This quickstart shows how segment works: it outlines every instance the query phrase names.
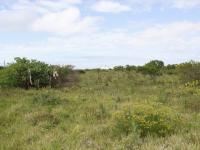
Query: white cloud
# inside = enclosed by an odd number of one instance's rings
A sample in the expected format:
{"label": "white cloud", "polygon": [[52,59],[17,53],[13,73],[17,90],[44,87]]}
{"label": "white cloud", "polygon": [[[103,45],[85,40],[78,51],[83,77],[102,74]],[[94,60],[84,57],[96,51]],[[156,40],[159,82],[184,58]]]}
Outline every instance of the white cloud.
{"label": "white cloud", "polygon": [[138,11],[148,11],[155,7],[159,7],[163,9],[171,8],[182,9],[186,9],[199,8],[200,6],[200,0],[125,0],[125,2],[130,3],[128,4],[132,6],[133,10]]}
{"label": "white cloud", "polygon": [[76,33],[89,32],[95,30],[95,26],[99,19],[98,17],[90,17],[90,16],[82,18],[80,12],[78,8],[72,7],[74,8],[69,8],[60,12],[49,13],[43,14],[45,15],[41,17],[36,20],[33,24],[33,29],[36,31],[43,31],[47,32],[60,34],[63,35],[67,35]]}
{"label": "white cloud", "polygon": [[10,0],[1,3],[5,5],[2,5],[2,11],[0,8],[0,31],[38,31],[42,31],[54,33],[59,34],[67,35],[75,33],[90,32],[97,29],[96,23],[100,20],[100,17],[94,17],[90,16],[82,17],[78,7],[72,6],[72,4],[79,4],[83,1],[79,0],[60,0],[56,1],[48,0],[37,0],[33,1],[29,0],[19,0],[15,1]]}
{"label": "white cloud", "polygon": [[119,3],[120,2],[112,1],[108,1],[102,0],[104,1],[99,1],[95,3],[92,7],[93,10],[100,12],[105,12],[105,13],[109,12],[114,13],[118,13],[128,11],[132,10],[131,9],[130,7]]}
{"label": "white cloud", "polygon": [[196,7],[199,7],[200,5],[200,0],[175,0],[173,1],[171,0],[172,6],[176,8],[183,9],[181,8],[186,9],[188,9]]}
{"label": "white cloud", "polygon": [[81,3],[83,1],[81,0],[65,0],[66,2],[74,4]]}
{"label": "white cloud", "polygon": [[122,0],[99,0],[101,1],[97,1],[91,8],[96,11],[101,12],[108,12],[117,13],[125,11],[141,12],[146,11],[150,11],[154,8],[157,7],[163,10],[171,8],[182,10],[189,10],[195,8],[200,8],[200,0]]}
{"label": "white cloud", "polygon": [[75,35],[67,37],[50,37],[47,41],[35,43],[25,44],[8,45],[0,44],[1,49],[0,54],[0,59],[9,58],[19,56],[25,56],[31,58],[35,58],[49,62],[56,63],[66,63],[75,65],[80,68],[91,67],[105,67],[105,65],[109,66],[131,64],[142,64],[152,59],[159,59],[163,60],[168,63],[177,63],[193,59],[196,60],[200,59],[199,51],[200,43],[199,44],[200,36],[200,22],[189,22],[186,21],[182,22],[174,22],[166,24],[156,24],[152,25],[141,31],[133,33],[129,31],[123,30],[114,30],[106,32],[98,32],[89,34]]}
{"label": "white cloud", "polygon": [[[153,24],[143,20],[145,16],[142,17],[144,24],[139,24],[137,20],[134,23],[137,29],[130,28],[134,25],[128,25],[125,27],[118,26],[119,29],[114,29],[106,24],[104,30],[97,30],[101,18],[91,16],[83,15],[80,11],[78,7],[86,14],[91,13],[87,10],[83,10],[87,7],[85,4],[91,4],[92,0],[87,3],[86,1],[76,0],[59,0],[55,1],[51,0],[0,0],[0,4],[5,3],[4,5],[0,6],[0,32],[3,33],[2,37],[9,32],[16,36],[13,31],[28,31],[47,32],[56,37],[48,37],[50,34],[44,34],[45,38],[41,41],[34,39],[38,37],[32,37],[35,42],[28,42],[24,39],[21,39],[22,43],[20,44],[11,40],[6,43],[0,42],[0,61],[8,58],[10,59],[17,56],[25,56],[30,58],[34,58],[50,62],[56,61],[56,63],[68,63],[73,64],[79,67],[86,67],[105,66],[105,64],[110,66],[128,64],[141,64],[151,59],[161,59],[167,62],[172,63],[194,59],[200,59],[199,51],[200,43],[200,22],[192,22],[187,21],[159,24],[160,16],[154,16],[158,23]],[[136,10],[143,11],[150,10],[154,7],[168,9],[168,8],[185,9],[198,8],[200,5],[200,0],[115,0],[103,0],[97,2],[92,8],[98,11],[117,13],[125,11]],[[75,4],[79,4],[82,2],[83,5],[76,6]],[[8,33],[7,38],[12,38]],[[126,18],[131,18],[131,13],[130,16]],[[24,38],[19,35],[19,38]],[[68,35],[66,36],[59,36],[61,35]],[[1,31],[7,31],[4,33]]]}
{"label": "white cloud", "polygon": [[68,8],[69,7],[73,6],[71,5],[79,4],[83,1],[79,0],[58,0],[54,1],[50,0],[33,0],[35,1],[29,0],[17,0],[9,3],[4,2],[4,4],[8,4],[6,6],[7,9],[14,11],[19,10],[30,11],[30,10],[36,13],[40,13],[52,12],[61,11]]}
{"label": "white cloud", "polygon": [[30,26],[32,20],[36,17],[34,13],[33,15],[30,11],[25,11],[21,10],[13,11],[8,10],[6,11],[0,11],[0,31],[6,32],[7,31],[11,32],[12,31],[25,31],[29,30],[29,26]]}

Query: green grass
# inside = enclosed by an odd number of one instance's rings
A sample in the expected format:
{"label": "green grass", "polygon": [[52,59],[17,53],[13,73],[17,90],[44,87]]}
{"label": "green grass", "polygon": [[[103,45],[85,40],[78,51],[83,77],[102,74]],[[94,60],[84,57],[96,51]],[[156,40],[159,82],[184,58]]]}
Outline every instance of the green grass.
{"label": "green grass", "polygon": [[[0,149],[5,150],[85,150],[132,150],[136,149],[143,150],[158,150],[162,149],[177,150],[200,150],[200,88],[186,87],[180,83],[176,75],[165,75],[152,79],[151,77],[142,75],[134,72],[106,71],[97,72],[93,71],[88,71],[80,76],[80,82],[70,88],[54,89],[29,90],[15,89],[0,89]],[[162,137],[149,134],[143,138],[136,132],[132,132],[118,136],[113,129],[114,125],[113,114],[126,108],[131,108],[137,104],[158,103],[175,111],[184,117],[181,126],[177,132]]]}

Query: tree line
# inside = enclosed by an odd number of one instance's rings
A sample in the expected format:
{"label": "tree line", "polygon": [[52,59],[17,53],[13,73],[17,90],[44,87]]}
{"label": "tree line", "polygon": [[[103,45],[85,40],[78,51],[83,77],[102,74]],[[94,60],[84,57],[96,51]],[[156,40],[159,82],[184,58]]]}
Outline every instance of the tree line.
{"label": "tree line", "polygon": [[189,85],[191,81],[197,85],[200,85],[200,62],[194,61],[191,60],[191,61],[178,64],[171,64],[165,65],[163,61],[159,60],[153,60],[149,62],[142,66],[127,65],[125,66],[115,66],[113,69],[117,71],[131,71],[133,70],[139,73],[146,74],[144,75],[149,75],[153,77],[158,76],[165,74],[174,74],[178,75],[180,79],[183,83],[188,83]]}
{"label": "tree line", "polygon": [[[78,79],[77,72],[81,73],[85,73],[88,69],[82,70],[77,70],[75,71],[71,65],[66,65],[62,66],[56,65],[50,65],[46,63],[40,61],[34,60],[30,60],[26,58],[22,58],[16,57],[14,62],[9,64],[4,67],[0,67],[0,87],[21,87],[27,89],[33,87],[38,88],[50,86],[48,87],[60,87],[69,85],[70,81],[73,84]],[[109,70],[120,71],[133,71],[154,77],[159,76],[165,74],[174,74],[178,75],[183,83],[190,84],[191,81],[196,85],[200,85],[200,62],[191,61],[179,64],[165,65],[163,61],[159,60],[153,60],[141,66],[128,65],[124,66],[117,66]],[[96,70],[99,72],[103,69],[91,69]]]}

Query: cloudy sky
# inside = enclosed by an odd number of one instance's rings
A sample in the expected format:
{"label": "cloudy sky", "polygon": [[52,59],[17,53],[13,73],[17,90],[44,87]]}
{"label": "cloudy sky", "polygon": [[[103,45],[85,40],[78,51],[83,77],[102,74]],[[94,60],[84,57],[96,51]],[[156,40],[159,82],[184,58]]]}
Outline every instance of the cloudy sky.
{"label": "cloudy sky", "polygon": [[79,68],[110,67],[117,65],[124,65],[129,64],[140,65],[150,60],[157,59],[163,60],[167,63],[177,63],[190,60],[200,60],[200,0],[0,0],[0,65],[2,65],[4,60],[8,62],[13,60],[14,57],[26,57],[41,60],[53,64],[71,64]]}

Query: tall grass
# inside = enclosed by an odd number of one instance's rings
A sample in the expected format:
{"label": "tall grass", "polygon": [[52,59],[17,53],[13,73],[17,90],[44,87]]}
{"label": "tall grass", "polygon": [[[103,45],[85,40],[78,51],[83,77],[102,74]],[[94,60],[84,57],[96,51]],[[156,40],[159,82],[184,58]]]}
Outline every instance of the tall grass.
{"label": "tall grass", "polygon": [[[80,81],[77,85],[70,87],[57,90],[55,89],[26,90],[18,89],[0,89],[0,149],[5,150],[58,150],[62,149],[77,150],[110,150],[114,149],[119,150],[123,149],[128,150],[158,150],[163,149],[200,150],[200,122],[199,103],[200,91],[198,87],[190,87],[190,90],[179,82],[176,75],[165,75],[156,77],[154,82],[149,75],[144,75],[131,71],[110,71],[87,71],[83,74],[81,74]],[[127,124],[132,126],[127,132],[127,128],[122,128],[125,123],[116,122],[117,120],[113,119],[113,114],[121,111],[125,108],[129,108],[133,106],[133,112],[137,104],[142,106],[149,103],[162,104],[162,106],[170,109],[184,117],[178,131],[172,132],[163,137],[149,133],[144,136],[140,136],[140,131],[133,120]],[[116,124],[118,126],[120,130],[114,130]],[[164,113],[159,109],[158,113]],[[157,113],[156,107],[154,112]],[[139,109],[143,112],[146,111]],[[144,106],[146,108],[149,106]]]}

